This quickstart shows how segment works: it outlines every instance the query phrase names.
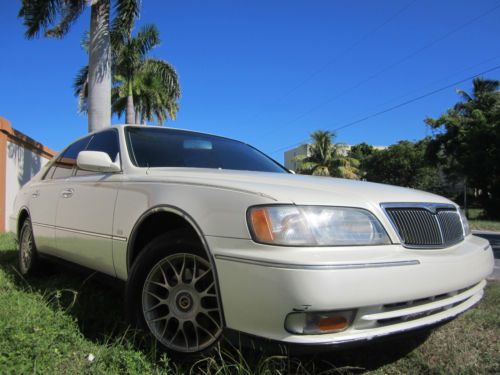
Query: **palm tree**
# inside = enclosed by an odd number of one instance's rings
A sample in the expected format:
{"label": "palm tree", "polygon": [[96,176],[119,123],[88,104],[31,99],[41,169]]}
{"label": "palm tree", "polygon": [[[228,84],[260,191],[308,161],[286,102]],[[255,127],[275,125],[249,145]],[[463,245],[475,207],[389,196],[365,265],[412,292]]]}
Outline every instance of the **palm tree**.
{"label": "palm tree", "polygon": [[110,12],[111,0],[23,0],[19,15],[27,29],[25,33],[27,38],[32,39],[42,31],[46,37],[62,38],[67,34],[71,26],[83,13],[88,4],[91,8],[89,44],[88,82],[86,89],[88,96],[88,128],[89,132],[109,126],[111,119],[111,54],[110,31],[124,28],[130,28],[139,13],[140,0],[113,0],[116,16],[110,26]]}
{"label": "palm tree", "polygon": [[323,176],[330,176],[330,168],[333,162],[334,151],[332,143],[333,133],[329,131],[318,130],[311,134],[312,143],[309,149],[308,155],[298,155],[295,159],[300,162],[296,172],[300,173]]}
{"label": "palm tree", "polygon": [[473,88],[472,95],[468,94],[465,90],[457,89],[457,93],[462,97],[463,101],[456,104],[454,110],[464,116],[472,116],[473,112],[476,111],[476,115],[480,115],[478,111],[482,113],[491,111],[493,107],[494,109],[500,95],[499,89],[500,85],[500,81],[496,80],[483,79],[478,77],[473,80]]}
{"label": "palm tree", "polygon": [[[177,100],[180,96],[180,91],[177,73],[173,67],[165,61],[146,57],[147,53],[160,44],[159,31],[154,25],[146,25],[133,37],[130,30],[118,30],[112,32],[111,37],[113,50],[112,67],[114,85],[112,91],[112,111],[120,116],[125,113],[126,123],[145,123],[146,120],[151,121],[156,117],[159,123],[163,123],[168,117],[175,119],[178,108]],[[74,81],[75,93],[80,99],[80,109],[84,111],[87,109],[87,67],[83,67]]]}
{"label": "palm tree", "polygon": [[343,151],[347,145],[339,143],[333,143],[332,141],[335,137],[334,132],[318,130],[311,134],[312,143],[308,149],[308,155],[299,155],[294,159],[300,162],[297,171],[298,173],[322,176],[329,176],[353,179],[359,179],[358,172],[359,161],[346,155]]}

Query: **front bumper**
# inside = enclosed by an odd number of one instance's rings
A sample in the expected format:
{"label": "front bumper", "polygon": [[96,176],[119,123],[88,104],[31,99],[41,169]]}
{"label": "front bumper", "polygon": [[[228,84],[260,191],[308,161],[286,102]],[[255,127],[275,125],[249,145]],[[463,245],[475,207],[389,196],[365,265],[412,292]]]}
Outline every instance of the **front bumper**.
{"label": "front bumper", "polygon": [[[488,241],[469,235],[463,242],[450,248],[439,250],[410,250],[399,245],[337,248],[290,248],[260,245],[249,240],[214,237],[206,237],[215,259],[226,326],[231,329],[272,340],[293,344],[339,344],[370,339],[434,324],[453,317],[468,309],[482,298],[486,278],[493,269],[493,255]],[[357,309],[354,321],[348,329],[342,332],[316,335],[301,335],[288,333],[284,325],[286,315],[294,311],[327,311]]]}

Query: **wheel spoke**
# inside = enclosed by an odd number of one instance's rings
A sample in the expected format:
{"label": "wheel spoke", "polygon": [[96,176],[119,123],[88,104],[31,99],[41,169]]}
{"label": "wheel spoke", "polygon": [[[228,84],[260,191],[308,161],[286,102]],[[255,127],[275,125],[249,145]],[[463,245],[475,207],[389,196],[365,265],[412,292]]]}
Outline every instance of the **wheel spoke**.
{"label": "wheel spoke", "polygon": [[184,254],[183,257],[180,273],[180,283],[183,283],[184,278],[183,280],[185,270],[186,262],[186,254]]}
{"label": "wheel spoke", "polygon": [[168,290],[170,286],[170,284],[168,282],[167,276],[166,275],[164,271],[162,266],[159,267],[160,272],[162,275],[164,282],[165,285]]}
{"label": "wheel spoke", "polygon": [[213,287],[215,286],[215,281],[212,281],[206,288],[205,287],[201,293],[200,291],[200,295],[201,297],[210,296],[214,296],[217,294],[213,293],[209,293],[209,290]]}
{"label": "wheel spoke", "polygon": [[194,279],[194,283],[192,284],[194,284],[210,272],[211,272],[211,269],[207,269],[206,271],[202,272],[203,273]]}
{"label": "wheel spoke", "polygon": [[179,321],[179,326],[178,326],[176,331],[170,340],[170,344],[172,344],[175,339],[180,331],[180,323]]}
{"label": "wheel spoke", "polygon": [[196,347],[198,348],[199,346],[199,340],[198,329],[197,331],[195,323],[191,322],[192,326],[193,324],[193,329],[195,336]]}
{"label": "wheel spoke", "polygon": [[212,317],[207,313],[203,312],[205,311],[200,311],[200,314],[205,315],[203,316],[208,317],[217,328],[220,328],[219,323]]}
{"label": "wheel spoke", "polygon": [[177,270],[172,263],[168,260],[167,261],[167,262],[173,271],[176,277],[177,283],[176,285],[182,282],[181,276],[178,272]]}
{"label": "wheel spoke", "polygon": [[152,323],[164,320],[168,320],[170,314],[168,314],[166,315],[152,319],[147,319],[148,322]]}
{"label": "wheel spoke", "polygon": [[192,277],[190,283],[192,285],[194,285],[197,279],[196,280],[197,264],[197,260],[195,256],[193,259],[193,264]]}
{"label": "wheel spoke", "polygon": [[215,336],[209,331],[196,322],[194,325],[195,325],[195,329],[199,329],[204,332],[208,335],[215,339]]}
{"label": "wheel spoke", "polygon": [[186,346],[186,350],[189,350],[189,341],[184,328],[185,322],[182,322],[180,326],[180,330],[184,339]]}
{"label": "wheel spoke", "polygon": [[165,305],[161,300],[160,302],[144,311],[145,313],[149,313],[159,307],[163,305]]}
{"label": "wheel spoke", "polygon": [[146,290],[146,293],[160,301],[164,301],[164,299],[160,297],[156,294],[148,290],[147,292]]}
{"label": "wheel spoke", "polygon": [[170,320],[170,319],[168,318],[172,316],[169,314],[168,314],[166,319],[164,325],[162,332],[160,336],[161,337],[163,338],[164,337]]}
{"label": "wheel spoke", "polygon": [[151,281],[148,283],[152,284],[157,285],[167,290],[168,291],[170,291],[170,286],[168,284],[162,283],[155,281]]}

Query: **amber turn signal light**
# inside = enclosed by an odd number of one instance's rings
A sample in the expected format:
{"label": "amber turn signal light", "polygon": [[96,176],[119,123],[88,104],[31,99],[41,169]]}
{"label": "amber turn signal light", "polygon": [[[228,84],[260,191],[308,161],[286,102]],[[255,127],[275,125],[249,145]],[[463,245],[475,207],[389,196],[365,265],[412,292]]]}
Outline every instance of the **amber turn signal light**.
{"label": "amber turn signal light", "polygon": [[274,238],[271,228],[271,223],[266,208],[253,208],[250,213],[250,217],[253,230],[255,235],[260,241],[265,242],[273,242]]}
{"label": "amber turn signal light", "polygon": [[321,318],[320,319],[318,323],[318,328],[322,331],[341,331],[348,327],[348,322],[346,318],[343,316],[336,315],[338,316],[332,316]]}
{"label": "amber turn signal light", "polygon": [[336,333],[344,331],[349,328],[353,321],[357,310],[336,310],[338,311],[318,312],[293,312],[287,315],[285,322],[285,327],[288,332],[295,334],[310,335],[319,334]]}

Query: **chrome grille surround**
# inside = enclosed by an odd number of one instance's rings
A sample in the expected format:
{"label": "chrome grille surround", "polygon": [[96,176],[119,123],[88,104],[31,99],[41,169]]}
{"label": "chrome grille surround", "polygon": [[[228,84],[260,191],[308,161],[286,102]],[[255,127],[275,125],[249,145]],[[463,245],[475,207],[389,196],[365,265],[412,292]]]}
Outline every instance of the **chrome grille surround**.
{"label": "chrome grille surround", "polygon": [[455,206],[451,204],[421,203],[382,203],[381,205],[387,216],[397,233],[402,245],[408,248],[435,249],[440,249],[449,247],[460,242],[464,239],[464,230],[460,215]]}

